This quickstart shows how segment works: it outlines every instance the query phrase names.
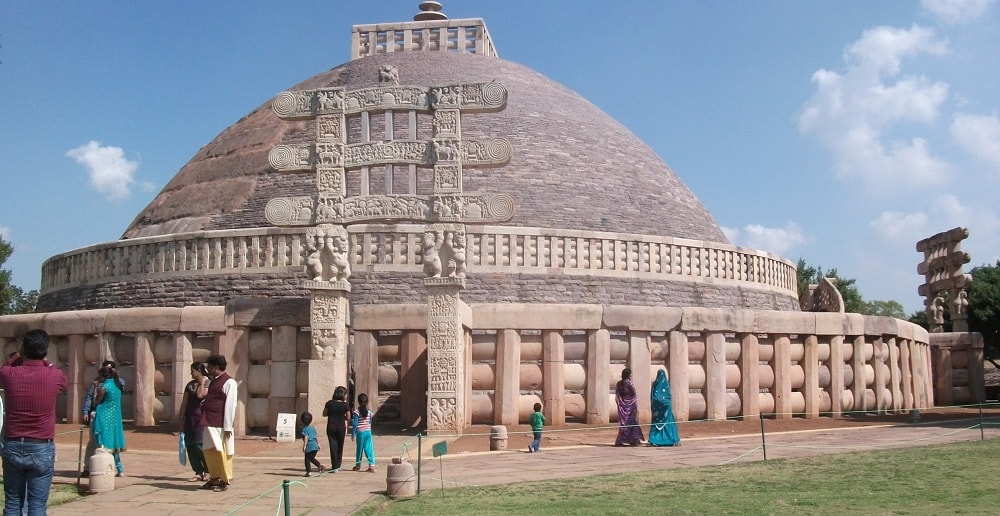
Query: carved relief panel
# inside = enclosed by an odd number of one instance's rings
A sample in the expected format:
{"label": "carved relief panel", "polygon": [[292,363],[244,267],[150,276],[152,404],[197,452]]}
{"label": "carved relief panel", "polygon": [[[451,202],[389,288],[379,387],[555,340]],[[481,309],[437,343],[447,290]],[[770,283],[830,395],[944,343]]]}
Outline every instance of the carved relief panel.
{"label": "carved relief panel", "polygon": [[[273,113],[284,119],[316,119],[316,139],[313,143],[276,145],[267,157],[272,168],[280,172],[315,171],[317,196],[272,198],[265,208],[265,216],[272,224],[283,226],[405,220],[435,222],[489,223],[510,220],[514,211],[514,200],[510,195],[485,192],[463,193],[463,166],[487,167],[503,165],[512,158],[511,142],[501,137],[466,140],[461,137],[461,111],[498,111],[507,105],[507,89],[497,82],[425,86],[400,85],[399,71],[391,65],[382,65],[377,72],[378,86],[357,89],[331,88],[281,92],[272,102]],[[371,112],[385,112],[386,127],[390,127],[394,112],[430,113],[433,132],[431,140],[396,140],[388,129],[384,140],[347,144],[346,115],[361,114],[365,132]],[[348,180],[365,185],[373,178],[371,170],[381,167],[391,171],[393,165],[406,165],[426,167],[433,168],[432,195],[417,195],[415,191],[397,194],[348,196]],[[414,190],[416,181],[410,178],[410,190]]]}

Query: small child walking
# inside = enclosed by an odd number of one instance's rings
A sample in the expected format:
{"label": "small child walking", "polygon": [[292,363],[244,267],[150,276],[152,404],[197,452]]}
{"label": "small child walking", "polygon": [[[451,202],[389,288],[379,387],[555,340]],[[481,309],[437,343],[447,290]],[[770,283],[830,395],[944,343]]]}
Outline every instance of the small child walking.
{"label": "small child walking", "polygon": [[376,463],[375,459],[371,433],[372,418],[373,414],[368,407],[368,396],[362,393],[357,396],[358,405],[357,409],[353,411],[352,416],[351,439],[356,441],[356,461],[352,471],[360,471],[362,457],[363,453],[367,459],[369,465],[367,472],[376,473]]}
{"label": "small child walking", "polygon": [[311,425],[313,418],[312,414],[307,411],[300,414],[300,419],[303,425],[301,432],[303,442],[302,447],[304,455],[305,473],[304,477],[312,477],[311,466],[315,465],[320,473],[324,472],[326,468],[315,458],[320,448],[315,428]]}
{"label": "small child walking", "polygon": [[542,435],[542,430],[545,418],[541,411],[542,411],[542,403],[535,403],[533,407],[534,412],[530,416],[529,422],[533,433],[533,440],[528,448],[529,453],[535,453],[539,452],[539,447]]}

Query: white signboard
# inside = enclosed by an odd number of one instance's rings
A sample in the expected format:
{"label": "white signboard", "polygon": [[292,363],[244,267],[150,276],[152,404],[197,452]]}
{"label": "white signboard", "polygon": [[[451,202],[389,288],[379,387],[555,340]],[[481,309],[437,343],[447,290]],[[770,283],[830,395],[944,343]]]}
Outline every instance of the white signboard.
{"label": "white signboard", "polygon": [[296,414],[292,413],[278,413],[276,428],[277,442],[293,442],[297,440],[296,431]]}

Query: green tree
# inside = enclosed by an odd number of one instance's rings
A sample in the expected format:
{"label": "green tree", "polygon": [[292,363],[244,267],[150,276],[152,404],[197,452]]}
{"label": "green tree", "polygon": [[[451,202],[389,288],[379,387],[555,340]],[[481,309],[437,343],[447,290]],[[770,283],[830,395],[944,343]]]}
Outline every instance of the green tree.
{"label": "green tree", "polygon": [[982,333],[983,337],[986,355],[991,358],[1000,357],[1000,259],[992,266],[984,265],[973,268],[971,272],[973,280],[966,290],[968,295],[968,321],[970,331]]}
{"label": "green tree", "polygon": [[899,302],[892,300],[887,301],[875,300],[876,301],[864,302],[865,308],[862,313],[866,315],[870,315],[885,316],[900,319],[906,319],[905,311],[903,307]]}
{"label": "green tree", "polygon": [[913,313],[908,319],[909,322],[916,324],[923,327],[923,328],[928,329],[929,327],[927,319],[927,315],[925,311],[921,310]]}
{"label": "green tree", "polygon": [[[37,290],[33,290],[26,293],[20,288],[11,283],[12,274],[10,270],[1,268],[0,269],[0,315],[16,314],[21,313],[29,313],[33,311],[39,294]],[[14,249],[11,244],[0,237],[0,267],[4,266],[3,265],[12,254]]]}

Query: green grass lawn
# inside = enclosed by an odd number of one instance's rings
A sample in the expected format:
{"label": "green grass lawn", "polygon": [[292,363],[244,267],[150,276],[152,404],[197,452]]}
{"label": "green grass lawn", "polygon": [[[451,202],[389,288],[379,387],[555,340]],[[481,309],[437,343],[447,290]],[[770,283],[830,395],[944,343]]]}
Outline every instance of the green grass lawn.
{"label": "green grass lawn", "polygon": [[719,466],[689,468],[471,488],[435,489],[409,499],[390,500],[383,497],[360,509],[359,514],[401,515],[412,514],[530,514],[534,515],[623,514],[724,514],[757,515],[786,514],[833,515],[859,514],[880,515],[998,514],[996,467],[1000,454],[1000,439],[965,443],[852,453]]}
{"label": "green grass lawn", "polygon": [[[73,501],[81,497],[76,485],[68,484],[59,484],[53,483],[51,487],[48,502],[48,506],[54,506]],[[0,478],[0,509],[1,511],[5,500],[4,493],[2,487],[2,478]]]}

